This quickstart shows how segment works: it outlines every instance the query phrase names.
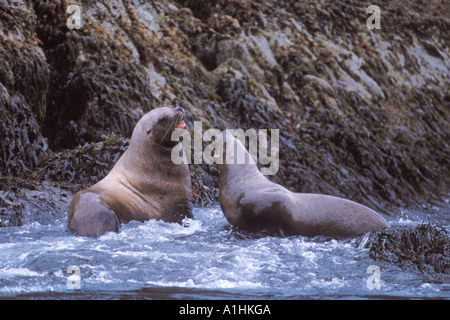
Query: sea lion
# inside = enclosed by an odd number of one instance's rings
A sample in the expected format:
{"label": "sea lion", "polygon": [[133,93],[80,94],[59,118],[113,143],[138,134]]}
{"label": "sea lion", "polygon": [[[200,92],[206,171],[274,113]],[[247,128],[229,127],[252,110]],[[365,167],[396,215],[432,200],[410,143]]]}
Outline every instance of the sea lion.
{"label": "sea lion", "polygon": [[171,159],[171,151],[178,142],[170,140],[173,130],[185,128],[184,113],[181,108],[162,107],[153,110],[146,114],[139,120],[134,129],[129,146],[106,177],[94,185],[75,194],[70,206],[68,216],[68,230],[80,235],[97,237],[109,231],[118,232],[120,223],[134,220],[143,221],[151,219],[159,219],[169,222],[181,222],[184,217],[192,218],[191,180],[187,164],[174,164]]}
{"label": "sea lion", "polygon": [[[246,231],[285,236],[295,235],[314,236],[348,237],[360,235],[370,231],[382,229],[389,226],[385,219],[372,209],[352,201],[332,196],[319,194],[294,193],[280,185],[272,182],[261,174],[252,158],[239,140],[225,130],[223,134],[224,141],[223,152],[224,160],[226,149],[235,146],[230,158],[220,165],[219,196],[220,205],[225,216],[229,223]],[[245,154],[245,164],[238,164],[235,156],[239,147]]]}

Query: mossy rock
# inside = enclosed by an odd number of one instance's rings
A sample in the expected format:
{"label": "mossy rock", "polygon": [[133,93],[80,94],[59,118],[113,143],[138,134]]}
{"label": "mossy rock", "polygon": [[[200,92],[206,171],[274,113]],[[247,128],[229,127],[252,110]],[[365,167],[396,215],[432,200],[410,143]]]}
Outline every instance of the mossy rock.
{"label": "mossy rock", "polygon": [[64,181],[83,185],[86,187],[96,183],[105,177],[128,147],[129,143],[129,139],[125,139],[114,133],[114,134],[101,136],[98,142],[86,143],[73,149],[66,149],[57,153],[52,153],[42,160],[34,174],[35,178],[56,181]]}
{"label": "mossy rock", "polygon": [[[0,36],[0,100],[2,107],[0,146],[0,173],[25,176],[52,150],[51,157],[39,168],[37,176],[92,183],[90,176],[102,177],[116,158],[102,159],[93,153],[99,134],[117,133],[122,137],[129,137],[136,122],[144,113],[167,102],[185,108],[187,124],[199,119],[209,128],[274,128],[280,130],[280,169],[277,175],[270,178],[294,191],[324,193],[348,198],[385,212],[392,206],[405,206],[420,201],[432,201],[447,195],[450,181],[448,85],[447,49],[449,22],[442,3],[427,2],[419,9],[409,0],[394,3],[383,0],[383,29],[379,32],[366,30],[366,9],[370,2],[326,1],[319,4],[313,1],[170,1],[104,1],[84,0],[75,2],[38,0],[20,3],[18,9],[0,3],[0,20],[3,32]],[[67,4],[79,4],[83,8],[84,24],[80,30],[66,28]],[[205,186],[215,188],[216,173],[207,167],[193,173]],[[425,67],[429,61],[435,62],[440,68]],[[91,170],[85,167],[87,163],[98,169]],[[213,192],[205,198],[214,199]],[[81,157],[85,152],[91,159]]]}
{"label": "mossy rock", "polygon": [[402,268],[421,272],[429,278],[439,281],[450,281],[450,237],[448,229],[427,223],[423,223],[414,227],[408,226],[396,226],[370,234],[364,247],[369,249],[369,253],[370,257],[376,260],[392,263]]}

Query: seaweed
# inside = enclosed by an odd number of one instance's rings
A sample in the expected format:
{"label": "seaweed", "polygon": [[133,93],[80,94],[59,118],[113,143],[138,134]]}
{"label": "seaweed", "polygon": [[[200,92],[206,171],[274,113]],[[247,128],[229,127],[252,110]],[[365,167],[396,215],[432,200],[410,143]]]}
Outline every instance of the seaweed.
{"label": "seaweed", "polygon": [[34,177],[39,180],[62,181],[84,185],[86,187],[99,181],[105,177],[129,145],[129,139],[126,139],[114,133],[107,135],[101,135],[98,142],[86,143],[73,149],[66,149],[56,153],[52,152],[40,162],[38,167],[34,173]]}
{"label": "seaweed", "polygon": [[428,278],[435,281],[450,281],[450,238],[449,231],[445,227],[432,225],[428,222],[413,227],[407,226],[396,226],[380,231],[371,233],[364,247],[369,249],[369,254],[372,259],[388,262],[407,270],[414,270],[423,274]]}

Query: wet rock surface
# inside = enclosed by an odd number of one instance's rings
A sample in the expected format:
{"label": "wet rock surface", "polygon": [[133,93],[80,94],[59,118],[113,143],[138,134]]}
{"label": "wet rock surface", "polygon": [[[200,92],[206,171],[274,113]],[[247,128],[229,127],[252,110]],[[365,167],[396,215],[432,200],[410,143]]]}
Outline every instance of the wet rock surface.
{"label": "wet rock surface", "polygon": [[[294,191],[331,194],[359,202],[388,215],[394,214],[395,208],[413,206],[419,203],[435,203],[448,196],[450,173],[449,19],[445,13],[449,11],[448,2],[381,1],[381,30],[368,30],[366,26],[368,1],[204,1],[200,0],[160,1],[104,0],[54,1],[0,1],[0,130],[1,226],[19,225],[41,219],[38,207],[44,211],[61,210],[70,202],[72,192],[96,182],[106,175],[126,147],[135,123],[146,112],[162,105],[182,106],[186,111],[186,121],[191,129],[194,121],[202,120],[203,128],[255,128],[280,129],[280,171],[272,179]],[[195,204],[199,206],[217,203],[218,171],[213,165],[190,165]],[[81,5],[83,25],[78,29],[69,29],[67,7],[72,4]],[[393,234],[418,234],[424,230],[394,230],[390,241],[404,241]],[[377,244],[386,234],[379,234],[372,242]],[[435,234],[435,229],[425,228],[427,236]],[[448,234],[440,233],[439,239],[448,239]],[[387,259],[382,255],[373,253],[378,259]]]}
{"label": "wet rock surface", "polygon": [[10,227],[27,225],[36,222],[42,224],[51,224],[55,219],[55,217],[59,217],[68,210],[71,201],[74,194],[72,190],[79,188],[79,185],[67,183],[60,184],[44,181],[32,181],[15,178],[4,177],[0,176],[0,227]]}
{"label": "wet rock surface", "polygon": [[[365,3],[346,1],[316,3],[308,2],[263,1],[256,3],[237,1],[82,1],[82,28],[69,30],[66,23],[71,16],[66,10],[71,1],[33,1],[0,4],[2,31],[2,65],[1,78],[2,128],[0,169],[4,174],[19,176],[35,170],[50,151],[59,151],[98,141],[100,135],[115,132],[125,138],[129,137],[135,123],[143,113],[167,103],[184,107],[188,113],[188,124],[201,119],[205,128],[277,128],[281,130],[280,172],[273,179],[293,190],[304,192],[318,192],[344,196],[381,210],[389,205],[404,206],[419,200],[432,201],[448,191],[449,161],[448,33],[448,18],[439,13],[444,5],[433,1],[424,3],[417,18],[418,6],[405,0],[405,10],[398,10],[398,5],[382,2],[383,26],[380,30],[367,30]],[[214,171],[201,167],[202,177],[214,181]],[[61,175],[75,175],[75,170]]]}
{"label": "wet rock surface", "polygon": [[423,223],[413,227],[405,226],[396,226],[370,235],[364,247],[369,249],[369,253],[370,257],[376,260],[389,262],[401,267],[403,270],[415,270],[423,274],[430,281],[440,281],[447,283],[450,279],[450,237],[446,228],[434,226],[428,223]]}

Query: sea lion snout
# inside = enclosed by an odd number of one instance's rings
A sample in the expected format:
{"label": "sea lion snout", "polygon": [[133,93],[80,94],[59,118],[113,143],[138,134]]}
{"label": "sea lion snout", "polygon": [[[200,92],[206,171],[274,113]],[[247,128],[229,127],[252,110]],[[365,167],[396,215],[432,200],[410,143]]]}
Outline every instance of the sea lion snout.
{"label": "sea lion snout", "polygon": [[187,126],[184,120],[184,110],[180,107],[176,107],[175,110],[178,111],[177,120],[177,124],[175,125],[174,130],[181,129],[186,129],[187,127]]}

